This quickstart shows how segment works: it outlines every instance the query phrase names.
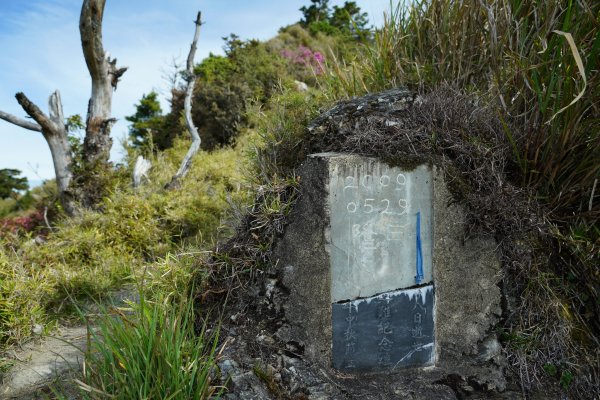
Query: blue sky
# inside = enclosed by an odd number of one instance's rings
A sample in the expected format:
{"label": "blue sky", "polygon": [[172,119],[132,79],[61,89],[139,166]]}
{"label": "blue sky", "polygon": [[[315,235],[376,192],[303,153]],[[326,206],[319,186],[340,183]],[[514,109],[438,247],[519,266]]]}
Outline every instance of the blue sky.
{"label": "blue sky", "polygon": [[[183,64],[187,55],[194,28],[193,21],[198,10],[202,11],[204,20],[196,56],[197,62],[212,52],[222,54],[222,37],[235,33],[244,39],[256,38],[264,40],[274,36],[279,28],[300,20],[300,6],[311,4],[309,0],[206,0],[202,1],[180,0],[107,0],[103,26],[104,48],[118,59],[118,65],[129,67],[113,96],[113,116],[119,120],[112,130],[115,141],[112,154],[113,161],[120,159],[120,139],[127,135],[127,126],[124,116],[132,114],[135,104],[143,94],[156,89],[162,96],[163,109],[167,111],[168,82],[163,78],[174,58]],[[65,116],[80,114],[84,118],[90,91],[90,81],[81,50],[78,26],[81,0],[0,0],[0,48],[3,56],[0,62],[0,110],[22,117],[26,116],[14,97],[15,93],[22,91],[43,110],[47,112],[47,101],[50,94],[58,88],[61,92]],[[40,133],[25,130],[0,120],[0,168],[17,168],[32,181],[54,177],[50,152]],[[383,12],[389,9],[389,0],[357,0],[358,5],[368,13],[372,24],[381,24]],[[344,1],[331,1],[331,5],[341,5]]]}

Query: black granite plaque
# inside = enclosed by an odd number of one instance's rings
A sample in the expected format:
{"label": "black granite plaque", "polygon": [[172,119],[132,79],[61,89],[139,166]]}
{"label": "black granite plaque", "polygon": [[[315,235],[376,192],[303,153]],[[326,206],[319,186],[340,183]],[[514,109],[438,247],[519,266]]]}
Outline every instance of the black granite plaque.
{"label": "black granite plaque", "polygon": [[410,367],[420,367],[432,365],[434,361],[434,293],[433,284],[422,287],[389,292],[369,298],[332,304],[333,336],[333,368],[345,371],[379,371]]}

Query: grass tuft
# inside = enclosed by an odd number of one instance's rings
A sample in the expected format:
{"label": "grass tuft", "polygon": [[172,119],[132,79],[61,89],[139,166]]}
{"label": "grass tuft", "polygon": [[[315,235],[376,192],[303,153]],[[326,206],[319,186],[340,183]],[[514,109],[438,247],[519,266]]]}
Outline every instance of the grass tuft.
{"label": "grass tuft", "polygon": [[106,310],[105,316],[94,322],[94,327],[90,327],[89,347],[85,355],[84,374],[83,382],[79,382],[80,388],[86,398],[95,399],[109,398],[118,399],[178,399],[182,400],[220,398],[220,389],[212,385],[213,372],[217,355],[218,329],[209,329],[203,327],[199,333],[194,331],[194,310],[191,301],[183,301],[174,307],[168,302],[149,302],[142,295],[140,304],[132,306],[134,312],[125,314],[119,309]]}

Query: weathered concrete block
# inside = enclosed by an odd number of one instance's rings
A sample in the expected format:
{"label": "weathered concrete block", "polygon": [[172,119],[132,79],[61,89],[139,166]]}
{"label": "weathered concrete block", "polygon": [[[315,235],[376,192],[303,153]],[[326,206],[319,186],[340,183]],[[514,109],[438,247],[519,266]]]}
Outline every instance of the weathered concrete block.
{"label": "weathered concrete block", "polygon": [[[389,166],[375,159],[352,155],[327,153],[311,155],[298,171],[301,181],[301,196],[294,209],[284,236],[275,249],[281,270],[282,283],[290,292],[284,308],[289,325],[285,331],[285,339],[303,345],[307,358],[327,368],[332,367],[346,371],[396,371],[405,367],[429,367],[421,370],[427,376],[439,376],[443,372],[477,375],[476,360],[481,360],[481,344],[496,340],[493,328],[500,315],[499,263],[495,256],[495,243],[491,238],[465,239],[465,215],[461,208],[453,203],[440,170],[434,166],[422,165],[410,170]],[[502,376],[496,369],[486,366],[481,372],[499,388],[502,384]],[[415,305],[428,310],[426,319],[415,316]],[[424,297],[414,296],[414,289],[427,293]],[[387,306],[390,318],[384,318]],[[421,324],[415,325],[415,317]]]}
{"label": "weathered concrete block", "polygon": [[[411,171],[390,167],[373,159],[363,159],[358,161],[356,157],[323,155],[329,159],[329,179],[328,202],[330,213],[330,241],[332,284],[331,292],[332,302],[371,296],[400,288],[405,288],[418,284],[432,282],[432,220],[433,210],[432,201],[433,183],[431,169],[424,164]],[[417,273],[417,233],[418,229],[420,234],[422,261],[422,273],[417,283],[415,279]],[[418,216],[420,224],[417,229]]]}

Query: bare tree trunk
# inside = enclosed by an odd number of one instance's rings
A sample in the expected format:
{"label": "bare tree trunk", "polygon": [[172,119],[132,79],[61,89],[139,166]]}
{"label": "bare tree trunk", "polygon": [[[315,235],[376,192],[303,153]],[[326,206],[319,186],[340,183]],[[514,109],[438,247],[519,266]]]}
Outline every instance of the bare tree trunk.
{"label": "bare tree trunk", "polygon": [[102,40],[102,23],[105,4],[105,0],[84,0],[81,11],[79,28],[84,56],[92,81],[92,87],[86,119],[86,132],[82,152],[83,169],[77,177],[78,199],[82,205],[87,208],[93,207],[104,197],[110,174],[110,168],[108,162],[112,145],[112,140],[110,136],[111,129],[116,121],[111,115],[113,89],[116,90],[119,79],[128,68],[117,68],[115,59],[111,59],[109,54],[104,51]]}
{"label": "bare tree trunk", "polygon": [[0,118],[26,129],[41,132],[47,142],[51,152],[54,166],[59,196],[64,211],[69,215],[74,215],[75,211],[74,199],[72,194],[69,189],[72,178],[72,173],[71,169],[72,159],[66,126],[65,126],[61,100],[59,91],[55,91],[49,98],[49,116],[45,115],[35,104],[28,99],[26,95],[20,92],[16,94],[17,100],[26,112],[36,123],[20,119],[4,112],[0,112]]}
{"label": "bare tree trunk", "polygon": [[187,129],[190,133],[192,138],[192,142],[188,151],[177,173],[173,176],[171,181],[166,186],[167,189],[174,189],[180,186],[180,181],[188,172],[191,166],[193,157],[198,151],[201,143],[201,139],[192,119],[191,111],[192,107],[192,97],[196,79],[193,69],[197,42],[199,38],[201,23],[201,12],[198,12],[195,24],[195,33],[187,60],[186,71],[187,86],[184,101],[184,111]]}
{"label": "bare tree trunk", "polygon": [[116,68],[116,59],[112,59],[104,50],[102,42],[102,23],[105,0],[84,0],[80,17],[80,33],[84,56],[92,81],[92,92],[88,107],[86,122],[86,133],[83,148],[83,159],[89,168],[94,168],[100,163],[106,163],[109,158],[112,141],[110,134],[111,129],[116,120],[111,117],[112,89],[116,89],[119,78],[124,74],[127,68]]}

